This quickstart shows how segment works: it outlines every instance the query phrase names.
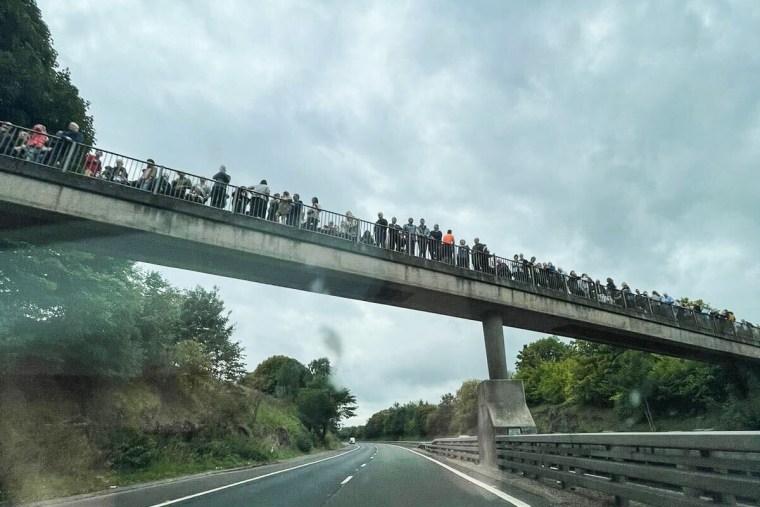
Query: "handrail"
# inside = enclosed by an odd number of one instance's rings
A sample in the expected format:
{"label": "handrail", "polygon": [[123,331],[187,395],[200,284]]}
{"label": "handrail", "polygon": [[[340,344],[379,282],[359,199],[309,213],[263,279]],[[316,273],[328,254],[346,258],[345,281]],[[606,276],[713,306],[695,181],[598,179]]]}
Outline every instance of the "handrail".
{"label": "handrail", "polygon": [[47,134],[48,142],[43,148],[24,148],[27,138],[35,131],[11,124],[10,131],[0,134],[0,156],[20,158],[66,172],[99,179],[168,197],[210,206],[238,214],[266,220],[396,252],[487,274],[503,279],[561,293],[579,301],[588,300],[624,308],[653,318],[669,325],[760,343],[760,328],[745,321],[728,320],[717,314],[708,314],[623,289],[609,288],[590,279],[568,275],[552,268],[546,269],[526,261],[504,258],[477,248],[457,245],[419,234],[416,228],[406,230],[399,224],[382,225],[356,218],[349,213],[343,214],[310,206],[301,202],[294,204],[278,194],[260,193],[250,188],[230,184],[221,170],[212,179],[158,164],[150,159],[141,160],[85,144],[74,143],[54,135]]}

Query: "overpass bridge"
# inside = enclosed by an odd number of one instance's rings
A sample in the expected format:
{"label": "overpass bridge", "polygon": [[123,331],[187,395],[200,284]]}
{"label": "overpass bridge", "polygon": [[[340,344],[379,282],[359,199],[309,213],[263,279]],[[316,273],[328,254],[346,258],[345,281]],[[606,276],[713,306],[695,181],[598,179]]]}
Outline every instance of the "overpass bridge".
{"label": "overpass bridge", "polygon": [[[321,210],[320,227],[296,227],[248,215],[235,201],[215,207],[179,197],[158,184],[145,190],[99,177],[87,177],[72,169],[84,163],[68,160],[62,168],[0,154],[0,237],[34,243],[70,243],[82,249],[138,261],[473,320],[483,322],[490,379],[504,379],[507,373],[502,326],[507,326],[675,356],[711,361],[760,359],[760,333],[757,328],[719,320],[685,310],[677,312],[650,299],[643,300],[629,294],[606,294],[601,286],[582,292],[565,276],[525,271],[522,265],[491,256],[481,261],[481,270],[473,270],[360,241],[361,231],[371,235],[375,225]],[[328,225],[347,221],[354,220],[355,235],[349,237]],[[180,172],[161,167],[153,182],[168,182]],[[145,162],[123,157],[133,175],[145,170]],[[228,184],[222,191],[235,197],[245,191]],[[119,155],[106,154],[106,161],[112,162]],[[83,157],[89,150],[82,149],[78,156]]]}

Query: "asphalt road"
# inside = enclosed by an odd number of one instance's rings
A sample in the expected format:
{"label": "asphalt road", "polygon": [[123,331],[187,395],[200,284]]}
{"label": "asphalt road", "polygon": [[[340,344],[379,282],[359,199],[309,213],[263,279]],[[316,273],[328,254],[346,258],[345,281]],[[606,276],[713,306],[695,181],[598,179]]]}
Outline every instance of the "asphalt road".
{"label": "asphalt road", "polygon": [[535,499],[528,498],[529,504],[461,474],[412,450],[385,444],[361,444],[348,446],[345,451],[291,460],[281,464],[136,488],[93,497],[46,504],[61,507],[75,506],[88,507],[160,507],[167,506],[188,507],[209,506],[228,507],[277,506],[298,507],[324,506],[335,507],[409,506],[422,507],[514,505],[518,507],[536,507]]}

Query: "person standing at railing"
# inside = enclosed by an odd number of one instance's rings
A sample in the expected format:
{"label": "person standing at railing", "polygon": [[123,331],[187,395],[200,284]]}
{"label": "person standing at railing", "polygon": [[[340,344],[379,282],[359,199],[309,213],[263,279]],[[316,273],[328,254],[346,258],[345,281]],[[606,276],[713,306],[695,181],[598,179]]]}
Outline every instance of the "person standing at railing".
{"label": "person standing at railing", "polygon": [[296,227],[300,227],[303,220],[303,204],[298,193],[295,193],[289,210],[287,216],[287,224]]}
{"label": "person standing at railing", "polygon": [[227,173],[226,166],[221,165],[218,172],[213,176],[214,184],[211,193],[211,206],[218,208],[223,208],[226,206],[227,196],[227,186],[230,182],[231,178]]}
{"label": "person standing at railing", "polygon": [[454,247],[455,239],[451,229],[448,229],[446,234],[442,238],[442,260],[447,263],[453,264],[454,260]]}
{"label": "person standing at railing", "polygon": [[286,224],[288,214],[292,204],[293,200],[288,191],[284,191],[281,195],[277,203],[276,216],[275,220],[277,223]]}
{"label": "person standing at railing", "polygon": [[429,233],[429,243],[428,241],[429,251],[432,260],[441,260],[441,252],[443,232],[439,228],[439,224],[434,224],[433,230]]}
{"label": "person standing at railing", "polygon": [[428,245],[428,241],[430,234],[430,230],[425,224],[425,219],[421,218],[416,232],[417,236],[418,251],[418,255],[423,258],[427,257],[426,256],[426,252]]}
{"label": "person standing at railing", "polygon": [[402,230],[401,226],[397,222],[397,218],[392,216],[391,222],[388,227],[389,237],[389,249],[396,251],[402,251]]}
{"label": "person standing at railing", "polygon": [[68,160],[73,167],[77,168],[76,160],[78,149],[78,144],[84,143],[84,137],[79,130],[78,123],[70,122],[66,131],[59,131],[55,134],[58,137],[52,150],[48,161],[48,165],[56,166],[68,170],[65,166]]}
{"label": "person standing at railing", "polygon": [[470,261],[470,249],[465,240],[461,239],[458,246],[457,255],[457,266],[462,268],[469,269]]}
{"label": "person standing at railing", "polygon": [[479,238],[474,238],[474,244],[472,248],[472,258],[473,268],[477,271],[485,272],[488,268],[488,261],[489,253],[486,244],[480,242]]}
{"label": "person standing at railing", "polygon": [[146,160],[146,167],[143,169],[140,177],[137,181],[137,187],[142,190],[151,191],[153,187],[157,174],[158,170],[153,159],[150,158]]}
{"label": "person standing at railing", "polygon": [[270,194],[270,189],[266,179],[262,179],[260,183],[251,187],[253,191],[251,206],[251,215],[258,218],[265,218],[267,206]]}
{"label": "person standing at railing", "polygon": [[411,216],[408,220],[408,223],[403,226],[404,236],[406,243],[406,250],[407,254],[412,256],[415,255],[415,246],[417,235],[417,228],[414,224],[414,220]]}
{"label": "person standing at railing", "polygon": [[374,235],[375,245],[382,248],[385,247],[385,244],[388,226],[388,221],[384,217],[382,211],[377,213],[378,218],[375,223],[374,230]]}
{"label": "person standing at railing", "polygon": [[275,193],[269,204],[267,212],[266,219],[270,221],[276,221],[277,210],[279,205],[280,197],[281,197],[279,193]]}
{"label": "person standing at railing", "polygon": [[308,208],[306,212],[306,228],[309,230],[316,231],[318,227],[319,221],[319,216],[321,209],[319,202],[317,197],[312,197],[311,204]]}

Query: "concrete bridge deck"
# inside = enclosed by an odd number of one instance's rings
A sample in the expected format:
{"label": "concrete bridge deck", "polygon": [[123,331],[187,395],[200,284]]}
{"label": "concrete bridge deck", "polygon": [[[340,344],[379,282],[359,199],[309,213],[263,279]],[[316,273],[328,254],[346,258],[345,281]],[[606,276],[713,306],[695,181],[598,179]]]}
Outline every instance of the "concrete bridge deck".
{"label": "concrete bridge deck", "polygon": [[82,249],[144,262],[462,318],[483,321],[490,315],[499,315],[507,326],[682,357],[708,360],[737,358],[760,360],[760,342],[739,336],[727,337],[709,332],[683,328],[666,319],[486,274],[349,241],[172,198],[23,161],[0,156],[0,237],[35,243],[67,243]]}

